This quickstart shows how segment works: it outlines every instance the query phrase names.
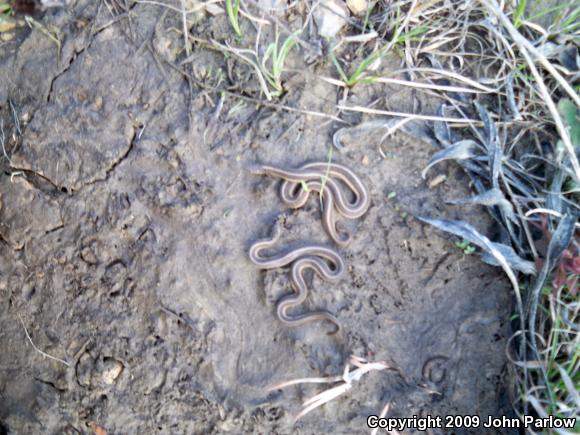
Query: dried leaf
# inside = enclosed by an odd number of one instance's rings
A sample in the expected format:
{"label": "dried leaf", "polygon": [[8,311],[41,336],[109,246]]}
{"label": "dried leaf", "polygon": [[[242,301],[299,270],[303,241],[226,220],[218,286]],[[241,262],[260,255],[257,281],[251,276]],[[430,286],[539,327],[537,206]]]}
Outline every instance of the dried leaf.
{"label": "dried leaf", "polygon": [[451,146],[440,151],[434,154],[425,168],[422,173],[422,178],[425,179],[428,171],[432,166],[445,160],[464,160],[472,158],[476,156],[476,152],[478,148],[477,143],[472,140],[463,140],[458,142],[457,142]]}
{"label": "dried leaf", "polygon": [[506,83],[506,89],[507,101],[514,120],[518,120],[522,119],[521,113],[520,113],[515,99],[515,95],[514,91],[513,82],[515,71],[512,71],[508,76]]}
{"label": "dried leaf", "polygon": [[449,204],[455,205],[474,204],[484,205],[489,207],[498,206],[500,208],[507,218],[516,223],[518,222],[513,209],[513,205],[506,199],[501,189],[493,188],[477,195],[471,197],[446,201]]}
{"label": "dried leaf", "polygon": [[566,214],[561,220],[556,230],[553,234],[548,247],[548,251],[546,257],[546,264],[548,264],[548,270],[551,271],[555,266],[559,260],[563,252],[569,245],[575,230],[575,226],[577,219],[577,217],[571,214]]}
{"label": "dried leaf", "polygon": [[507,274],[514,288],[518,285],[515,273],[503,253],[486,236],[482,235],[473,227],[465,222],[440,219],[433,219],[421,217],[416,217],[420,220],[436,227],[442,230],[459,236],[475,245],[477,245],[494,258]]}
{"label": "dried leaf", "polygon": [[[491,242],[491,245],[500,252],[506,259],[509,264],[513,269],[528,275],[536,275],[536,270],[534,263],[523,259],[517,255],[513,248],[507,245],[493,242]],[[486,252],[481,255],[482,261],[493,266],[500,266],[500,265],[495,258]]]}
{"label": "dried leaf", "polygon": [[577,409],[580,409],[580,395],[578,391],[578,388],[570,377],[570,376],[562,366],[556,363],[562,379],[568,391],[570,397],[575,405]]}
{"label": "dried leaf", "polygon": [[[435,136],[444,148],[450,147],[452,143],[451,134],[450,129],[447,123],[443,121],[435,121],[433,127],[433,131]],[[437,111],[437,115],[441,117],[445,117],[445,103],[439,106]]]}
{"label": "dried leaf", "polygon": [[576,72],[580,69],[580,65],[578,47],[574,46],[569,46],[561,52],[559,56],[559,60],[562,64],[562,65],[568,69],[572,72]]}
{"label": "dried leaf", "polygon": [[492,186],[495,188],[499,188],[499,184],[498,180],[501,167],[503,154],[500,147],[496,128],[487,109],[476,102],[476,106],[483,122],[486,136],[486,143],[485,143],[488,153],[488,161]]}
{"label": "dried leaf", "polygon": [[546,204],[546,208],[553,210],[561,214],[562,212],[562,198],[561,189],[564,178],[564,172],[562,168],[558,167],[555,172],[552,179],[549,192],[547,193]]}
{"label": "dried leaf", "polygon": [[530,339],[534,350],[537,354],[535,331],[535,324],[540,294],[550,273],[557,263],[564,250],[567,248],[574,233],[577,218],[571,214],[566,214],[560,221],[556,230],[552,235],[544,262],[539,274],[535,281],[531,291],[528,305],[529,317],[528,322],[530,333]]}

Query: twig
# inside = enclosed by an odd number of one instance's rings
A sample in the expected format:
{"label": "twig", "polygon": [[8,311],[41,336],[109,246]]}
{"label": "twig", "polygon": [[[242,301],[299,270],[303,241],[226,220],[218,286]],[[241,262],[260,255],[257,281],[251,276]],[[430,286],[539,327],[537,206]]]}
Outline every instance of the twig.
{"label": "twig", "polygon": [[192,8],[188,10],[184,10],[183,8],[179,8],[165,3],[149,0],[137,0],[136,3],[143,4],[147,4],[164,7],[179,13],[191,14],[203,9],[204,9],[209,5],[222,2],[222,0],[209,0],[205,2],[196,5]]}
{"label": "twig", "polygon": [[[528,217],[534,214],[540,214],[542,213],[550,215],[555,217],[562,218],[563,216],[562,214],[556,211],[551,209],[541,208],[537,208],[528,211],[525,213],[525,217]],[[575,223],[575,228],[580,228],[580,223]]]}
{"label": "twig", "polygon": [[357,106],[346,106],[341,105],[337,106],[341,110],[358,112],[377,115],[382,115],[399,117],[417,119],[415,120],[436,121],[440,121],[465,125],[471,124],[480,125],[482,121],[466,118],[451,118],[432,115],[425,115],[409,113],[389,111],[367,108],[369,107]]}
{"label": "twig", "polygon": [[191,54],[190,44],[188,38],[188,32],[189,34],[187,23],[187,14],[186,9],[185,0],[181,0],[181,11],[182,17],[183,35],[185,46],[186,54],[188,58]]}
{"label": "twig", "polygon": [[[305,401],[301,412],[295,416],[294,421],[298,420],[313,410],[338,397],[352,388],[353,382],[361,379],[364,374],[374,370],[381,371],[387,369],[393,369],[399,371],[396,367],[392,366],[385,361],[369,362],[365,359],[352,355],[346,365],[342,376],[338,376],[319,378],[311,378],[297,379],[281,383],[268,388],[268,391],[284,388],[288,386],[303,383],[333,383],[343,381],[343,383],[339,385],[326,390]],[[350,368],[351,364],[358,368],[351,372]]]}
{"label": "twig", "polygon": [[24,329],[26,336],[33,347],[34,349],[42,355],[50,359],[54,360],[63,364],[70,367],[69,363],[59,358],[52,356],[45,352],[41,350],[34,344],[24,323],[19,313],[17,313],[17,315]]}

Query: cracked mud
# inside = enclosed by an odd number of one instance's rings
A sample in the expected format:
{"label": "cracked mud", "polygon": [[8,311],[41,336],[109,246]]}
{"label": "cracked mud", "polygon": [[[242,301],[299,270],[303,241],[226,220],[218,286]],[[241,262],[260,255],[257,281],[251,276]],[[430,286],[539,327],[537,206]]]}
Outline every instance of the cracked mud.
{"label": "cracked mud", "polygon": [[[441,167],[449,181],[430,190],[419,174],[434,150],[433,146],[400,131],[383,143],[384,159],[377,144],[384,131],[344,138],[345,151],[333,153],[333,159],[352,168],[369,188],[372,205],[363,218],[348,223],[355,236],[341,252],[347,264],[346,279],[331,285],[314,277],[305,309],[324,308],[337,315],[345,332],[329,337],[324,322],[289,328],[276,320],[276,302],[289,291],[286,270],[260,271],[248,260],[247,249],[256,239],[268,236],[276,216],[288,212],[281,245],[307,240],[331,243],[322,229],[316,198],[301,210],[287,212],[277,198],[278,181],[250,175],[248,168],[257,162],[296,166],[306,161],[325,160],[338,123],[294,112],[280,111],[225,97],[223,110],[215,116],[220,95],[193,88],[164,59],[174,60],[167,29],[179,26],[179,19],[146,4],[133,6],[130,23],[122,16],[115,21],[100,2],[78,1],[72,9],[51,12],[42,19],[60,28],[64,36],[61,51],[39,31],[23,30],[14,41],[0,47],[0,114],[5,130],[14,122],[7,100],[11,100],[24,120],[20,139],[8,152],[0,180],[0,433],[94,433],[97,426],[111,434],[134,433],[200,434],[213,433],[366,433],[366,415],[378,413],[390,400],[392,416],[478,414],[483,417],[510,414],[503,378],[506,374],[505,344],[509,333],[509,289],[499,271],[454,247],[454,240],[415,220],[413,214],[467,219],[485,232],[491,228],[481,209],[445,205],[445,199],[467,196],[466,179],[451,165]],[[369,373],[346,395],[308,415],[293,427],[292,419],[303,401],[321,390],[316,387],[293,387],[269,394],[265,388],[282,380],[341,374],[350,353],[374,360],[388,359],[400,367],[404,377],[392,372]],[[291,75],[288,80],[296,89],[287,105],[334,114],[336,90],[329,84]],[[360,105],[371,102],[385,90],[370,87],[351,96]],[[230,66],[214,52],[200,52],[200,61],[225,70]],[[389,98],[402,107],[411,103],[407,94],[394,91]],[[227,29],[227,21],[214,21],[214,36]],[[26,331],[37,348],[69,364],[47,358],[31,346]],[[353,126],[369,119],[351,116]],[[208,30],[197,23],[192,31]]]}

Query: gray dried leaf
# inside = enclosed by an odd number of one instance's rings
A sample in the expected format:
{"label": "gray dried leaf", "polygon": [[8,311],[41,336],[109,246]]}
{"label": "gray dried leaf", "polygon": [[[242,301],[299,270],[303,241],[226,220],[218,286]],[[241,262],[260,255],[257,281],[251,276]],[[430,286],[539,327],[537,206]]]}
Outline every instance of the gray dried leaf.
{"label": "gray dried leaf", "polygon": [[516,175],[513,171],[509,170],[505,170],[504,173],[509,184],[513,188],[515,188],[527,198],[532,198],[536,196],[535,190],[531,187],[529,187],[520,180],[518,175]]}
{"label": "gray dried leaf", "polygon": [[549,243],[546,262],[548,263],[548,270],[552,270],[555,266],[564,251],[569,245],[575,230],[575,226],[577,219],[577,217],[571,214],[566,214],[561,220]]}
{"label": "gray dried leaf", "polygon": [[[534,263],[521,258],[510,246],[503,244],[492,242],[490,244],[504,256],[511,267],[516,270],[525,274],[534,275],[536,274],[536,269]],[[482,261],[493,266],[500,266],[496,259],[485,251],[481,256]]]}
{"label": "gray dried leaf", "polygon": [[569,46],[561,52],[559,56],[559,60],[562,64],[565,67],[572,72],[577,72],[580,68],[580,59],[579,54],[578,47],[574,46]]}
{"label": "gray dried leaf", "polygon": [[511,112],[514,120],[518,120],[522,119],[521,113],[519,111],[515,98],[515,94],[513,85],[513,81],[515,73],[513,70],[508,76],[506,83],[506,92],[508,105]]}
{"label": "gray dried leaf", "polygon": [[485,107],[475,102],[477,108],[484,125],[485,136],[486,143],[485,143],[488,153],[488,161],[492,186],[495,188],[499,187],[498,179],[501,168],[502,158],[502,152],[499,146],[499,141],[497,131],[489,113]]}
{"label": "gray dried leaf", "polygon": [[428,164],[422,172],[422,178],[425,179],[428,171],[432,166],[445,160],[464,160],[472,158],[477,155],[478,146],[476,142],[472,140],[463,140],[453,144],[453,145],[438,152],[433,155]]}
{"label": "gray dried leaf", "polygon": [[564,172],[562,168],[558,167],[555,172],[553,176],[552,181],[549,192],[547,194],[546,203],[546,207],[550,209],[554,210],[559,213],[562,213],[562,198],[561,189],[564,178]]}
{"label": "gray dried leaf", "polygon": [[[433,127],[434,134],[436,138],[441,144],[444,148],[450,147],[452,143],[451,134],[449,127],[447,123],[443,121],[435,121]],[[445,111],[446,105],[442,103],[437,110],[437,115],[441,117],[445,117]]]}
{"label": "gray dried leaf", "polygon": [[494,125],[492,121],[489,113],[485,107],[481,105],[476,101],[474,103],[479,114],[480,119],[482,120],[485,134],[484,138],[484,142],[486,147],[490,140],[493,135]]}
{"label": "gray dried leaf", "polygon": [[536,318],[540,294],[550,273],[557,263],[564,250],[567,248],[574,233],[577,217],[571,214],[566,214],[560,221],[550,241],[544,263],[532,287],[528,304],[529,317],[528,318],[528,325],[530,332],[530,339],[534,352],[538,353],[535,334]]}
{"label": "gray dried leaf", "polygon": [[500,208],[507,218],[516,223],[518,222],[514,212],[513,206],[505,197],[502,191],[497,188],[493,188],[477,195],[466,198],[457,199],[446,201],[449,204],[455,205],[476,204],[483,205],[489,207],[498,206]]}
{"label": "gray dried leaf", "polygon": [[580,410],[580,396],[579,389],[577,383],[573,381],[567,371],[560,365],[556,364],[562,379],[565,385],[572,403],[574,403],[576,408]]}
{"label": "gray dried leaf", "polygon": [[473,244],[478,246],[495,259],[498,265],[500,265],[507,275],[513,286],[517,285],[517,278],[511,266],[505,256],[496,245],[499,245],[492,242],[485,236],[481,234],[472,226],[462,221],[456,221],[441,219],[433,219],[421,217],[416,217],[420,220],[436,227],[442,230],[459,236]]}

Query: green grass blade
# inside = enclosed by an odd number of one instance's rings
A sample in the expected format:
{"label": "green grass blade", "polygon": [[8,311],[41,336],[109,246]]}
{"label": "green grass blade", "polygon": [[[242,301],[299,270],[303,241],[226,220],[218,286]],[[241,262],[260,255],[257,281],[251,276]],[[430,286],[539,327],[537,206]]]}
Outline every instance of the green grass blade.
{"label": "green grass blade", "polygon": [[527,1],[525,0],[520,0],[518,3],[516,10],[514,14],[513,21],[514,26],[517,28],[521,25],[521,20],[525,11],[527,3]]}
{"label": "green grass blade", "polygon": [[296,39],[297,31],[288,37],[283,44],[278,55],[275,60],[274,65],[274,69],[275,75],[279,77],[282,72],[284,64],[289,54],[292,49],[296,44]]}
{"label": "green grass blade", "polygon": [[334,55],[334,53],[330,53],[330,57],[332,62],[337,70],[340,76],[342,81],[346,84],[348,84],[349,80],[344,71],[340,65],[338,61]]}
{"label": "green grass blade", "polygon": [[239,11],[239,6],[240,0],[226,0],[226,9],[229,20],[237,36],[242,36],[241,30],[240,30],[238,17]]}

